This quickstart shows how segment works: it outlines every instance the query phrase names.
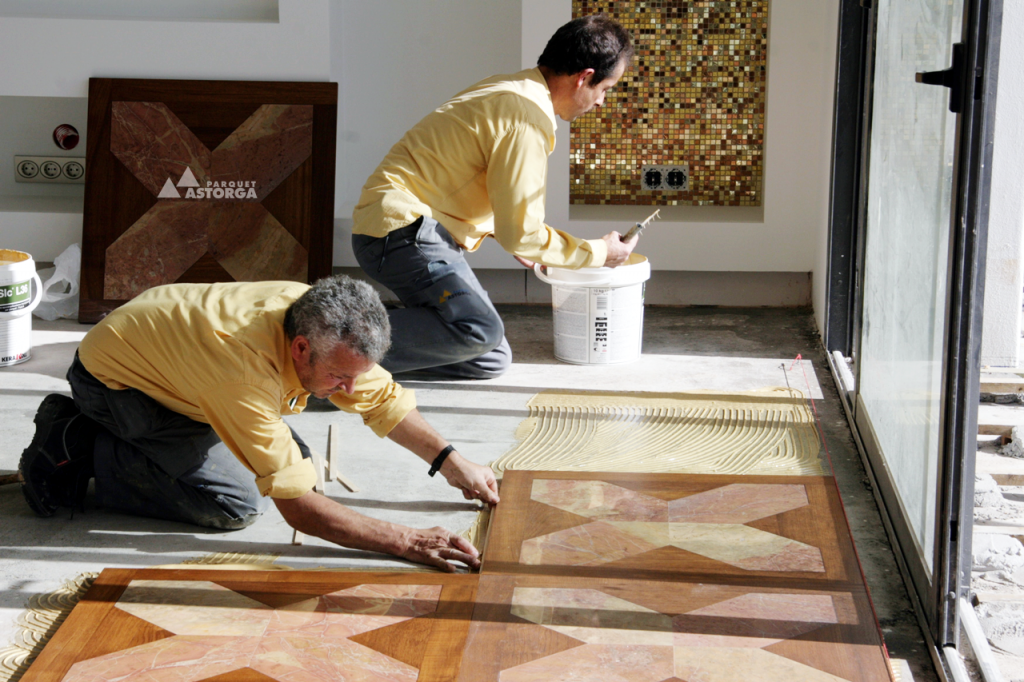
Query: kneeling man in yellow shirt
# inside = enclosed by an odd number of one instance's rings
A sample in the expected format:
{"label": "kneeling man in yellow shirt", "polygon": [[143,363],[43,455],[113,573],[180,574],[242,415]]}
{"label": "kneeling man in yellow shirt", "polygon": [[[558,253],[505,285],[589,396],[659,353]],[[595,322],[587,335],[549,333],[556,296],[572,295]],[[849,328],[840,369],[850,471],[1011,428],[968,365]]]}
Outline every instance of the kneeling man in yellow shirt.
{"label": "kneeling man in yellow shirt", "polygon": [[623,242],[615,231],[599,239],[583,240],[544,223],[548,157],[555,146],[556,117],[569,122],[602,104],[606,94],[620,79],[633,57],[632,37],[621,25],[601,14],[572,20],[553,35],[535,67],[512,75],[493,76],[468,88],[425,117],[395,145],[367,181],[353,214],[353,252],[366,274],[395,293],[405,307],[390,310],[393,344],[382,365],[392,373],[415,371],[437,376],[482,379],[501,375],[511,364],[511,351],[505,338],[502,320],[464,257],[464,251],[474,251],[490,236],[528,268],[536,263],[564,268],[615,267],[625,262],[638,240]]}
{"label": "kneeling man in yellow shirt", "polygon": [[25,498],[37,514],[50,517],[58,508],[80,505],[90,478],[95,478],[96,501],[106,509],[224,529],[243,528],[257,520],[270,497],[288,523],[297,530],[349,547],[384,552],[452,571],[451,560],[478,567],[478,552],[470,543],[442,528],[419,530],[366,517],[314,491],[316,476],[308,447],[281,417],[302,412],[310,395],[329,400],[341,410],[358,414],[379,437],[387,436],[430,464],[467,498],[497,504],[497,486],[491,469],[468,462],[421,417],[413,396],[377,364],[388,350],[391,332],[388,316],[375,291],[367,284],[344,277],[330,277],[311,286],[293,282],[176,284],[152,288],[110,314],[86,334],[68,374],[73,399],[53,393],[44,399],[35,417],[36,433],[20,462]]}

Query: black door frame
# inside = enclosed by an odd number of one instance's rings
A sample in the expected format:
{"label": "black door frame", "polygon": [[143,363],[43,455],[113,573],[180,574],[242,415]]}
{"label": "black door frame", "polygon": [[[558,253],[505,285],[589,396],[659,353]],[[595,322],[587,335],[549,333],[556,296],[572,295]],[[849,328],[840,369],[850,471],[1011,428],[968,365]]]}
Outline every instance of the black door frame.
{"label": "black door frame", "polygon": [[[915,549],[909,524],[901,513],[897,495],[867,420],[858,418],[857,399],[843,401],[861,448],[903,576],[938,665],[942,666],[935,647],[956,646],[959,632],[957,600],[969,593],[974,461],[976,446],[982,312],[994,118],[1002,0],[965,0],[962,38],[967,66],[957,83],[965,94],[957,125],[953,213],[950,229],[946,324],[947,332],[943,361],[943,412],[933,578],[930,582]],[[835,102],[829,236],[829,267],[824,336],[834,373],[840,374],[831,353],[857,358],[862,310],[861,292],[866,208],[877,0],[841,0]]]}

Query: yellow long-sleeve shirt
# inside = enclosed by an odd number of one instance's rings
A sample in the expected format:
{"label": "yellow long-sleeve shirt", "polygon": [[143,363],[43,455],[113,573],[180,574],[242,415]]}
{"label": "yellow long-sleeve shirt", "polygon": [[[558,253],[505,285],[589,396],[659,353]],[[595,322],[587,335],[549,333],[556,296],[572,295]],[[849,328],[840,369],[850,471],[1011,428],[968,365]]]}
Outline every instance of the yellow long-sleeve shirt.
{"label": "yellow long-sleeve shirt", "polygon": [[[282,323],[288,306],[308,289],[308,285],[292,282],[256,282],[211,284],[176,284],[152,288],[114,311],[87,333],[79,348],[79,358],[89,373],[113,390],[136,388],[167,408],[199,422],[208,423],[239,460],[255,474],[260,493],[286,499],[298,497],[315,487],[316,475],[312,463],[303,457],[281,415],[301,413],[309,396],[297,376]],[[353,394],[337,393],[330,400],[341,410],[360,414],[365,422],[378,436],[386,436],[415,406],[414,394],[398,385],[383,368],[377,366],[358,378]]]}
{"label": "yellow long-sleeve shirt", "polygon": [[603,240],[583,240],[544,224],[548,156],[554,150],[556,122],[550,91],[538,67],[512,75],[494,76],[468,88],[422,119],[392,148],[365,185],[353,214],[353,234],[381,237],[416,220],[420,215],[434,218],[468,251],[476,250],[486,236],[493,236],[506,251],[546,265],[570,268],[603,266],[608,252]]}

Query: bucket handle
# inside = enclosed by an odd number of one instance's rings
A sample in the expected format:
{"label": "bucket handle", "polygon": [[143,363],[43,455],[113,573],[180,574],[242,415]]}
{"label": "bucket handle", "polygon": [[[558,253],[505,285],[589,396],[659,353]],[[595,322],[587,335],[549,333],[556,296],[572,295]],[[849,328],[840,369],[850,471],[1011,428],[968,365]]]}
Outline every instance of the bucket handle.
{"label": "bucket handle", "polygon": [[0,321],[11,320],[19,318],[31,313],[38,306],[42,299],[43,293],[42,285],[38,274],[33,273],[32,280],[35,286],[35,296],[28,306],[14,311],[4,312],[0,312]]}

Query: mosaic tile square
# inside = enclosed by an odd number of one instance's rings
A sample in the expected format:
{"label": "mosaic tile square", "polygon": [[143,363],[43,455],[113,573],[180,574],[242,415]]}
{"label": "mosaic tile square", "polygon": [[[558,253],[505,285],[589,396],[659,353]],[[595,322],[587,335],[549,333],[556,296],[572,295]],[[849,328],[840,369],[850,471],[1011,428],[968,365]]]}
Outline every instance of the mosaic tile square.
{"label": "mosaic tile square", "polygon": [[735,682],[753,680],[796,682],[827,681],[887,681],[891,679],[881,640],[867,597],[861,589],[823,590],[606,579],[567,579],[541,576],[482,575],[464,657],[459,682],[534,682],[571,679],[575,682],[661,682],[678,679],[693,682]]}
{"label": "mosaic tile square", "polygon": [[[573,18],[604,12],[632,32],[637,53],[633,64],[599,109],[584,115],[571,124],[570,161],[570,203],[579,204],[761,206],[762,198],[764,132],[767,76],[768,0],[573,0]],[[641,166],[688,164],[691,184],[687,191],[644,190],[641,181]]]}
{"label": "mosaic tile square", "polygon": [[761,581],[860,582],[860,574],[835,485],[830,477],[806,476],[734,476],[506,471],[501,482],[502,503],[494,512],[484,560],[484,572],[574,575],[660,579],[690,579],[694,576],[744,576]]}
{"label": "mosaic tile square", "polygon": [[475,592],[476,576],[439,574],[255,572],[163,570],[105,570],[23,679],[29,682],[111,682],[115,681],[178,682],[275,680],[313,682],[335,680],[391,682],[453,678],[458,668]]}

